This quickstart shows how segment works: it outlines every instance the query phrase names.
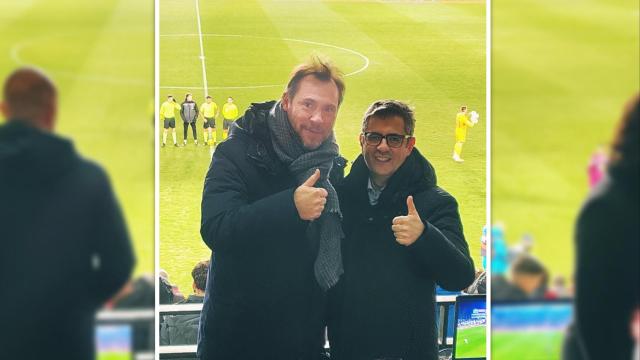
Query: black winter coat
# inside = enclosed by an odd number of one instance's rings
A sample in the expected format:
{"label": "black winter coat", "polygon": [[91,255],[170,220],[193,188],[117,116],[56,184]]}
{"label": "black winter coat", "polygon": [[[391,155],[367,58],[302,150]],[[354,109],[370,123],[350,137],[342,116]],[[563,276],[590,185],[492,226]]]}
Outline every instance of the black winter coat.
{"label": "black winter coat", "polygon": [[[272,148],[267,122],[268,112],[276,104],[272,102],[253,104],[232,128],[228,139],[217,147],[207,174],[203,191],[201,234],[212,254],[200,327],[198,354],[203,359],[311,359],[321,352],[323,341],[324,296],[314,276],[313,266],[317,251],[317,244],[312,244],[306,237],[308,222],[300,219],[293,200],[293,194],[298,185],[295,178],[277,158]],[[336,159],[331,181],[340,179],[344,164]]]}
{"label": "black winter coat", "polygon": [[629,359],[633,358],[634,344],[630,331],[633,311],[640,308],[640,264],[637,257],[640,252],[639,197],[637,169],[636,176],[624,177],[613,174],[596,187],[580,212],[576,228],[576,288],[574,322],[566,339],[563,360]]}
{"label": "black winter coat", "polygon": [[[354,163],[350,173],[338,189],[344,218],[343,226],[346,236],[343,245],[344,274],[336,287],[330,291],[329,339],[331,347],[332,359],[343,360],[373,359],[386,357],[407,360],[426,360],[437,359],[437,339],[435,313],[435,283],[448,290],[457,291],[469,286],[474,280],[474,266],[464,237],[456,200],[444,190],[436,186],[435,170],[415,148],[404,163],[390,179],[375,207],[369,204],[367,189],[369,171],[361,155]],[[409,247],[396,243],[391,227],[394,217],[407,214],[406,197],[413,194],[415,205],[425,225],[425,232]]]}
{"label": "black winter coat", "polygon": [[35,129],[14,120],[0,127],[0,264],[0,307],[5,330],[0,337],[0,359],[94,359],[94,318],[96,310],[122,286],[128,278],[134,265],[134,258],[126,227],[106,174],[100,167],[79,157],[70,142],[52,134]]}

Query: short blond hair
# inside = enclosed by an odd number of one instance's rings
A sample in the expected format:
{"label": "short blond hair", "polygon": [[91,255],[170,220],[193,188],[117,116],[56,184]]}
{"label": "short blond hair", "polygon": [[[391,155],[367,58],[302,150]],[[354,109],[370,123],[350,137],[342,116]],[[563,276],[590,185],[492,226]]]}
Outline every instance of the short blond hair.
{"label": "short blond hair", "polygon": [[345,86],[342,73],[329,59],[321,57],[317,55],[312,55],[308,61],[297,66],[293,69],[285,91],[290,100],[294,97],[298,90],[300,81],[305,77],[311,75],[317,79],[323,81],[333,81],[338,89],[339,97],[339,104],[341,104],[343,100],[345,90]]}

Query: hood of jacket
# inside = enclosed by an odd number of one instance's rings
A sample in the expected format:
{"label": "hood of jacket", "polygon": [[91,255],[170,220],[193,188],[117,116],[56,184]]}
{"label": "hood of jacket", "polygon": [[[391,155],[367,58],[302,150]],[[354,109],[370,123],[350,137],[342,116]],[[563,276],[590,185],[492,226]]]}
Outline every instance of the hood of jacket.
{"label": "hood of jacket", "polygon": [[[393,203],[404,202],[408,195],[424,191],[437,186],[437,179],[435,170],[428,160],[414,147],[411,153],[404,162],[390,178],[381,195],[380,203]],[[350,172],[344,180],[343,186],[345,190],[354,194],[357,193],[367,194],[361,190],[366,188],[370,173],[362,155],[359,155],[353,164]]]}
{"label": "hood of jacket", "polygon": [[9,183],[18,182],[26,184],[33,184],[48,183],[62,177],[78,164],[79,158],[71,142],[58,136],[30,126],[18,120],[13,120],[4,125],[0,126],[0,183]]}
{"label": "hood of jacket", "polygon": [[266,142],[270,141],[269,129],[267,123],[269,113],[275,105],[277,101],[276,100],[259,103],[252,103],[248,108],[243,116],[235,122],[236,126],[231,128],[230,132],[230,136],[238,133],[243,132],[253,137],[262,142]]}

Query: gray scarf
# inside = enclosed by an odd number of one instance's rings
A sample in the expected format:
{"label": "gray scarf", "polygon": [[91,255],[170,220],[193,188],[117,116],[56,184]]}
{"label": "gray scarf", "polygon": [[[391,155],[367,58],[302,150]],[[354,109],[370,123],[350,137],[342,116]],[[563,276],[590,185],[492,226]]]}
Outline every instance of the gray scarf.
{"label": "gray scarf", "polygon": [[337,143],[333,134],[316,149],[311,151],[305,149],[301,140],[290,124],[286,114],[279,101],[270,112],[268,121],[273,147],[280,161],[287,165],[288,169],[296,178],[300,185],[314,173],[315,169],[319,169],[321,174],[319,179],[315,186],[324,188],[328,191],[327,201],[321,216],[309,225],[308,233],[312,241],[318,242],[318,253],[314,265],[314,271],[316,279],[321,288],[325,291],[335,285],[343,271],[340,243],[344,236],[341,226],[341,215],[337,194],[328,177],[335,158],[339,155]]}

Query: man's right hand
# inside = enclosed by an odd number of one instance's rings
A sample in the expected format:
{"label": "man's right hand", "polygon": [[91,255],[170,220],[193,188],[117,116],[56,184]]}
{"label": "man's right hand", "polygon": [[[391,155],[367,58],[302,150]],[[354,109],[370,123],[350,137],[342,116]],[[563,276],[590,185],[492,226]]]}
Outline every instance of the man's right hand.
{"label": "man's right hand", "polygon": [[314,186],[320,177],[320,172],[317,168],[314,173],[302,184],[294,191],[294,202],[301,220],[314,220],[320,217],[326,203],[328,194],[324,188],[315,188]]}

